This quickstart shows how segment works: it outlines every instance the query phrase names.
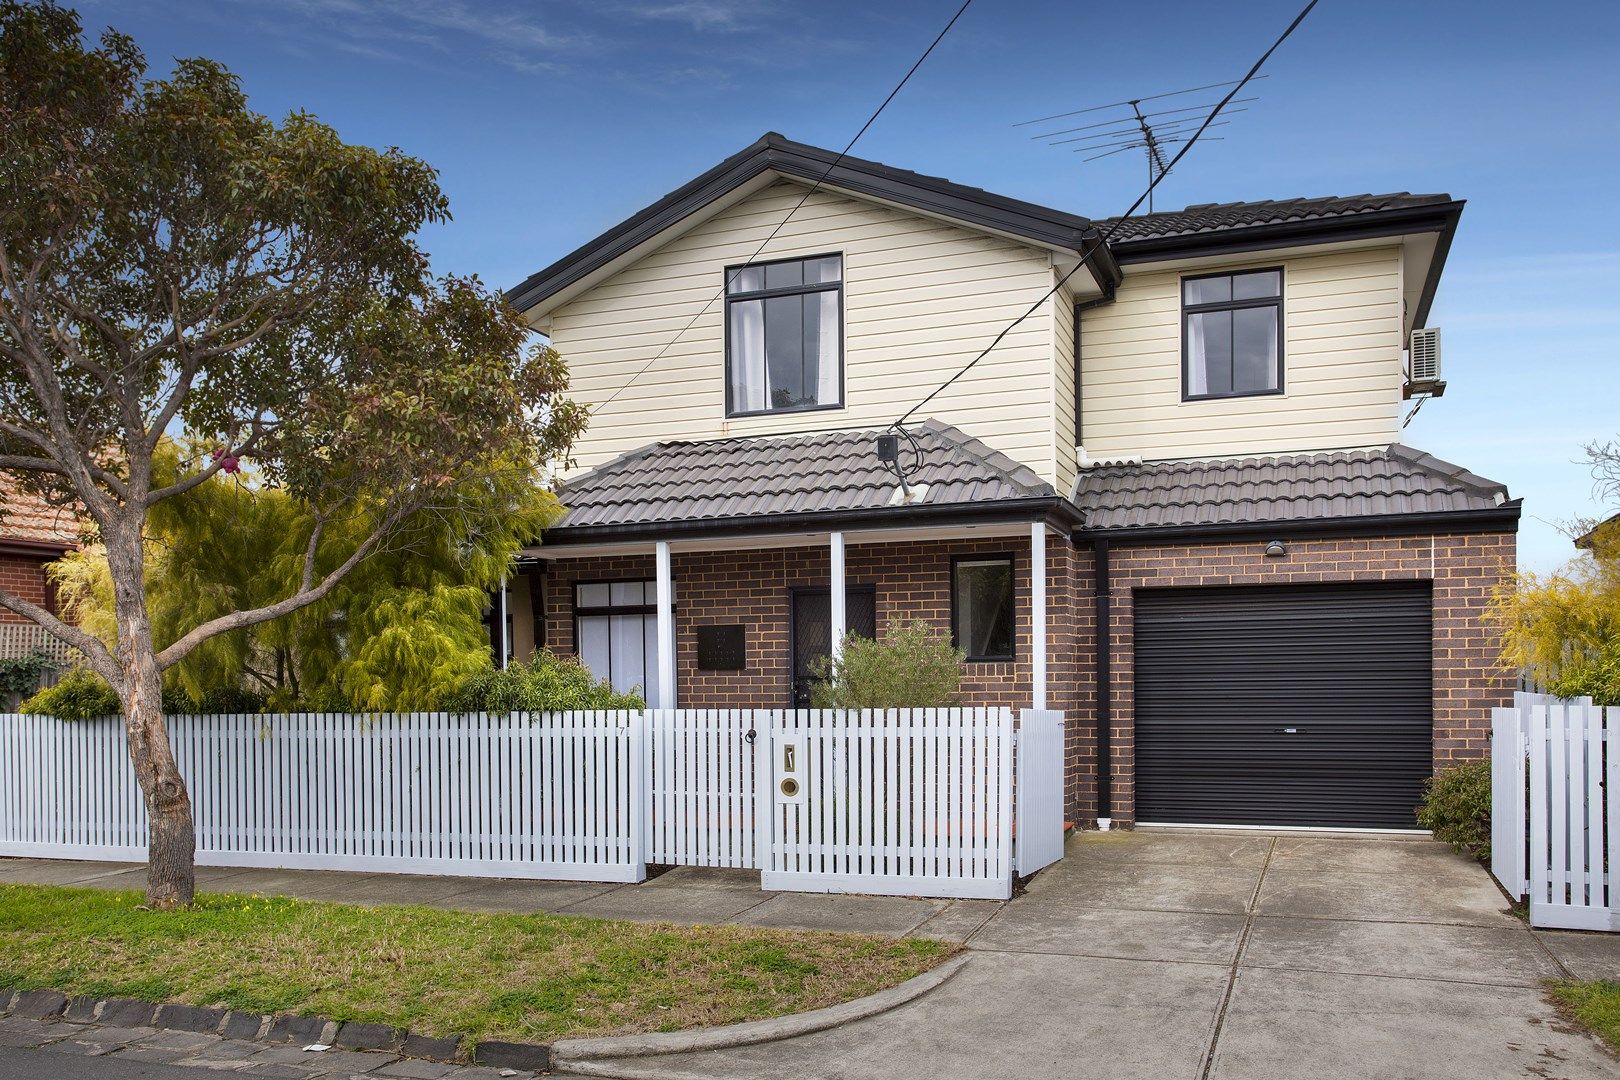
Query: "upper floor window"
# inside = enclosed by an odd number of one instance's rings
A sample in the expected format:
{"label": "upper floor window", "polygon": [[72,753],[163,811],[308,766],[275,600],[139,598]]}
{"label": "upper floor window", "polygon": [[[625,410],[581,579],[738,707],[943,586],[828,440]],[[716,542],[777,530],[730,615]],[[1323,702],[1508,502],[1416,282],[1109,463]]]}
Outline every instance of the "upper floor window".
{"label": "upper floor window", "polygon": [[841,255],[829,255],[728,268],[726,306],[727,416],[835,407],[842,404]]}
{"label": "upper floor window", "polygon": [[1281,269],[1182,278],[1183,334],[1183,399],[1214,398],[1279,393],[1282,388],[1281,320],[1282,312]]}

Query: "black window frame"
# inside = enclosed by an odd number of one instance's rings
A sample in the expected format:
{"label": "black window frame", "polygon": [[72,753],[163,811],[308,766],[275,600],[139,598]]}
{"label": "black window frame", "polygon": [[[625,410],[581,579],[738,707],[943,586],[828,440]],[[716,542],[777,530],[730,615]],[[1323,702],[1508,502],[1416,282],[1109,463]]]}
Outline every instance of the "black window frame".
{"label": "black window frame", "polygon": [[[1231,269],[1207,273],[1182,275],[1178,279],[1178,300],[1180,307],[1181,394],[1183,402],[1228,400],[1240,398],[1283,395],[1286,389],[1285,307],[1286,275],[1284,265]],[[1189,390],[1188,315],[1256,308],[1275,307],[1277,322],[1277,386],[1273,389],[1219,393],[1191,394]],[[1192,304],[1185,302],[1187,282],[1272,272],[1278,274],[1278,292],[1275,298],[1271,297]]]}
{"label": "black window frame", "polygon": [[[980,553],[961,553],[950,556],[949,593],[952,646],[963,651],[965,661],[972,663],[994,663],[1016,662],[1018,657],[1017,622],[1018,580],[1016,555],[1010,552],[999,551]],[[1011,585],[1010,600],[1012,611],[1011,651],[1004,655],[969,655],[962,642],[958,596],[958,570],[960,563],[974,563],[1006,562],[1008,566]]]}
{"label": "black window frame", "polygon": [[[626,577],[576,579],[571,582],[570,598],[573,657],[583,665],[584,661],[580,631],[580,618],[585,617],[600,616],[657,615],[657,603],[634,605],[607,605],[581,606],[579,600],[579,590],[581,586],[596,585],[606,585],[610,587],[615,584],[656,583],[656,578]],[[672,598],[671,609],[672,613],[679,611],[679,605]],[[643,686],[644,694],[652,688]]]}
{"label": "black window frame", "polygon": [[[729,265],[725,268],[722,318],[724,342],[724,376],[725,414],[727,419],[840,409],[845,407],[846,394],[844,285],[846,280],[847,264],[843,251],[829,251]],[[734,302],[761,300],[779,297],[829,291],[836,293],[838,327],[837,356],[839,392],[837,402],[752,410],[738,410],[733,400],[731,370],[732,358],[731,307]],[[730,289],[736,275],[747,269],[836,257],[840,262],[840,276],[838,282],[755,290],[733,294]]]}

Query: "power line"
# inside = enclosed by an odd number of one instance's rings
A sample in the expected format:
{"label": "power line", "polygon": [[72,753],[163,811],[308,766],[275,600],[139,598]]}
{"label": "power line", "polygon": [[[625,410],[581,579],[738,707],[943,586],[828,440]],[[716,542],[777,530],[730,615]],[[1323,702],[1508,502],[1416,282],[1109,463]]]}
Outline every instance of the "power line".
{"label": "power line", "polygon": [[[965,0],[949,21],[822,174],[764,239],[746,263],[753,263],[791,218],[823,184],[936,48],[970,6],[972,0]],[[668,352],[706,313],[725,294],[746,265],[737,268],[723,283],[721,287],[663,348],[601,403],[590,409],[591,416],[603,410]]]}
{"label": "power line", "polygon": [[1095,252],[1109,241],[1114,234],[1151,196],[1156,187],[1192,148],[1225,107],[1256,75],[1273,54],[1292,34],[1316,6],[1319,0],[1309,0],[1284,31],[1215,107],[1162,171],[1152,178],[1146,188],[1123,214],[1116,218],[1105,233],[1100,234],[1094,244],[1083,250],[1077,263],[1027,310],[997,334],[989,345],[965,365],[890,425],[898,428],[919,410],[962,377],[987,355],[1013,330],[1054,296],[1080,268],[1086,266]]}

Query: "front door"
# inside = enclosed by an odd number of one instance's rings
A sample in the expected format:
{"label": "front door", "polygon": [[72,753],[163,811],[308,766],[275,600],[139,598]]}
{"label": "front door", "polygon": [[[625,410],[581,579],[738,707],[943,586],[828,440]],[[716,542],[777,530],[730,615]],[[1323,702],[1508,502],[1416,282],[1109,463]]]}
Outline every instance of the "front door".
{"label": "front door", "polygon": [[[830,589],[800,588],[792,592],[792,705],[804,709],[811,705],[811,690],[817,680],[821,662],[831,653]],[[868,639],[876,637],[875,592],[873,586],[851,586],[846,588],[846,629]]]}

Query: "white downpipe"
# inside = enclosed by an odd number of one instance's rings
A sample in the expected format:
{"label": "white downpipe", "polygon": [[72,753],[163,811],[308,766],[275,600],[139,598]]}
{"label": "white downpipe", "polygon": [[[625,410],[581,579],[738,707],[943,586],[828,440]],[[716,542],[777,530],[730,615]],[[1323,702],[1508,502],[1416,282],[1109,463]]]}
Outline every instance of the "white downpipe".
{"label": "white downpipe", "polygon": [[835,662],[841,659],[847,628],[845,560],[845,547],[843,533],[834,531],[830,537],[830,612],[831,656]]}
{"label": "white downpipe", "polygon": [[508,590],[509,586],[509,578],[503,574],[500,591],[498,609],[500,651],[499,664],[500,669],[505,670],[509,664],[510,649],[509,610]]}
{"label": "white downpipe", "polygon": [[1036,522],[1031,525],[1031,622],[1032,694],[1033,708],[1043,710],[1047,708],[1047,681],[1048,675],[1046,585],[1046,539],[1044,522]]}
{"label": "white downpipe", "polygon": [[673,595],[670,546],[666,540],[656,543],[656,599],[657,607],[656,624],[657,646],[657,700],[652,703],[655,708],[671,709],[676,707],[676,673],[675,634],[673,614]]}

